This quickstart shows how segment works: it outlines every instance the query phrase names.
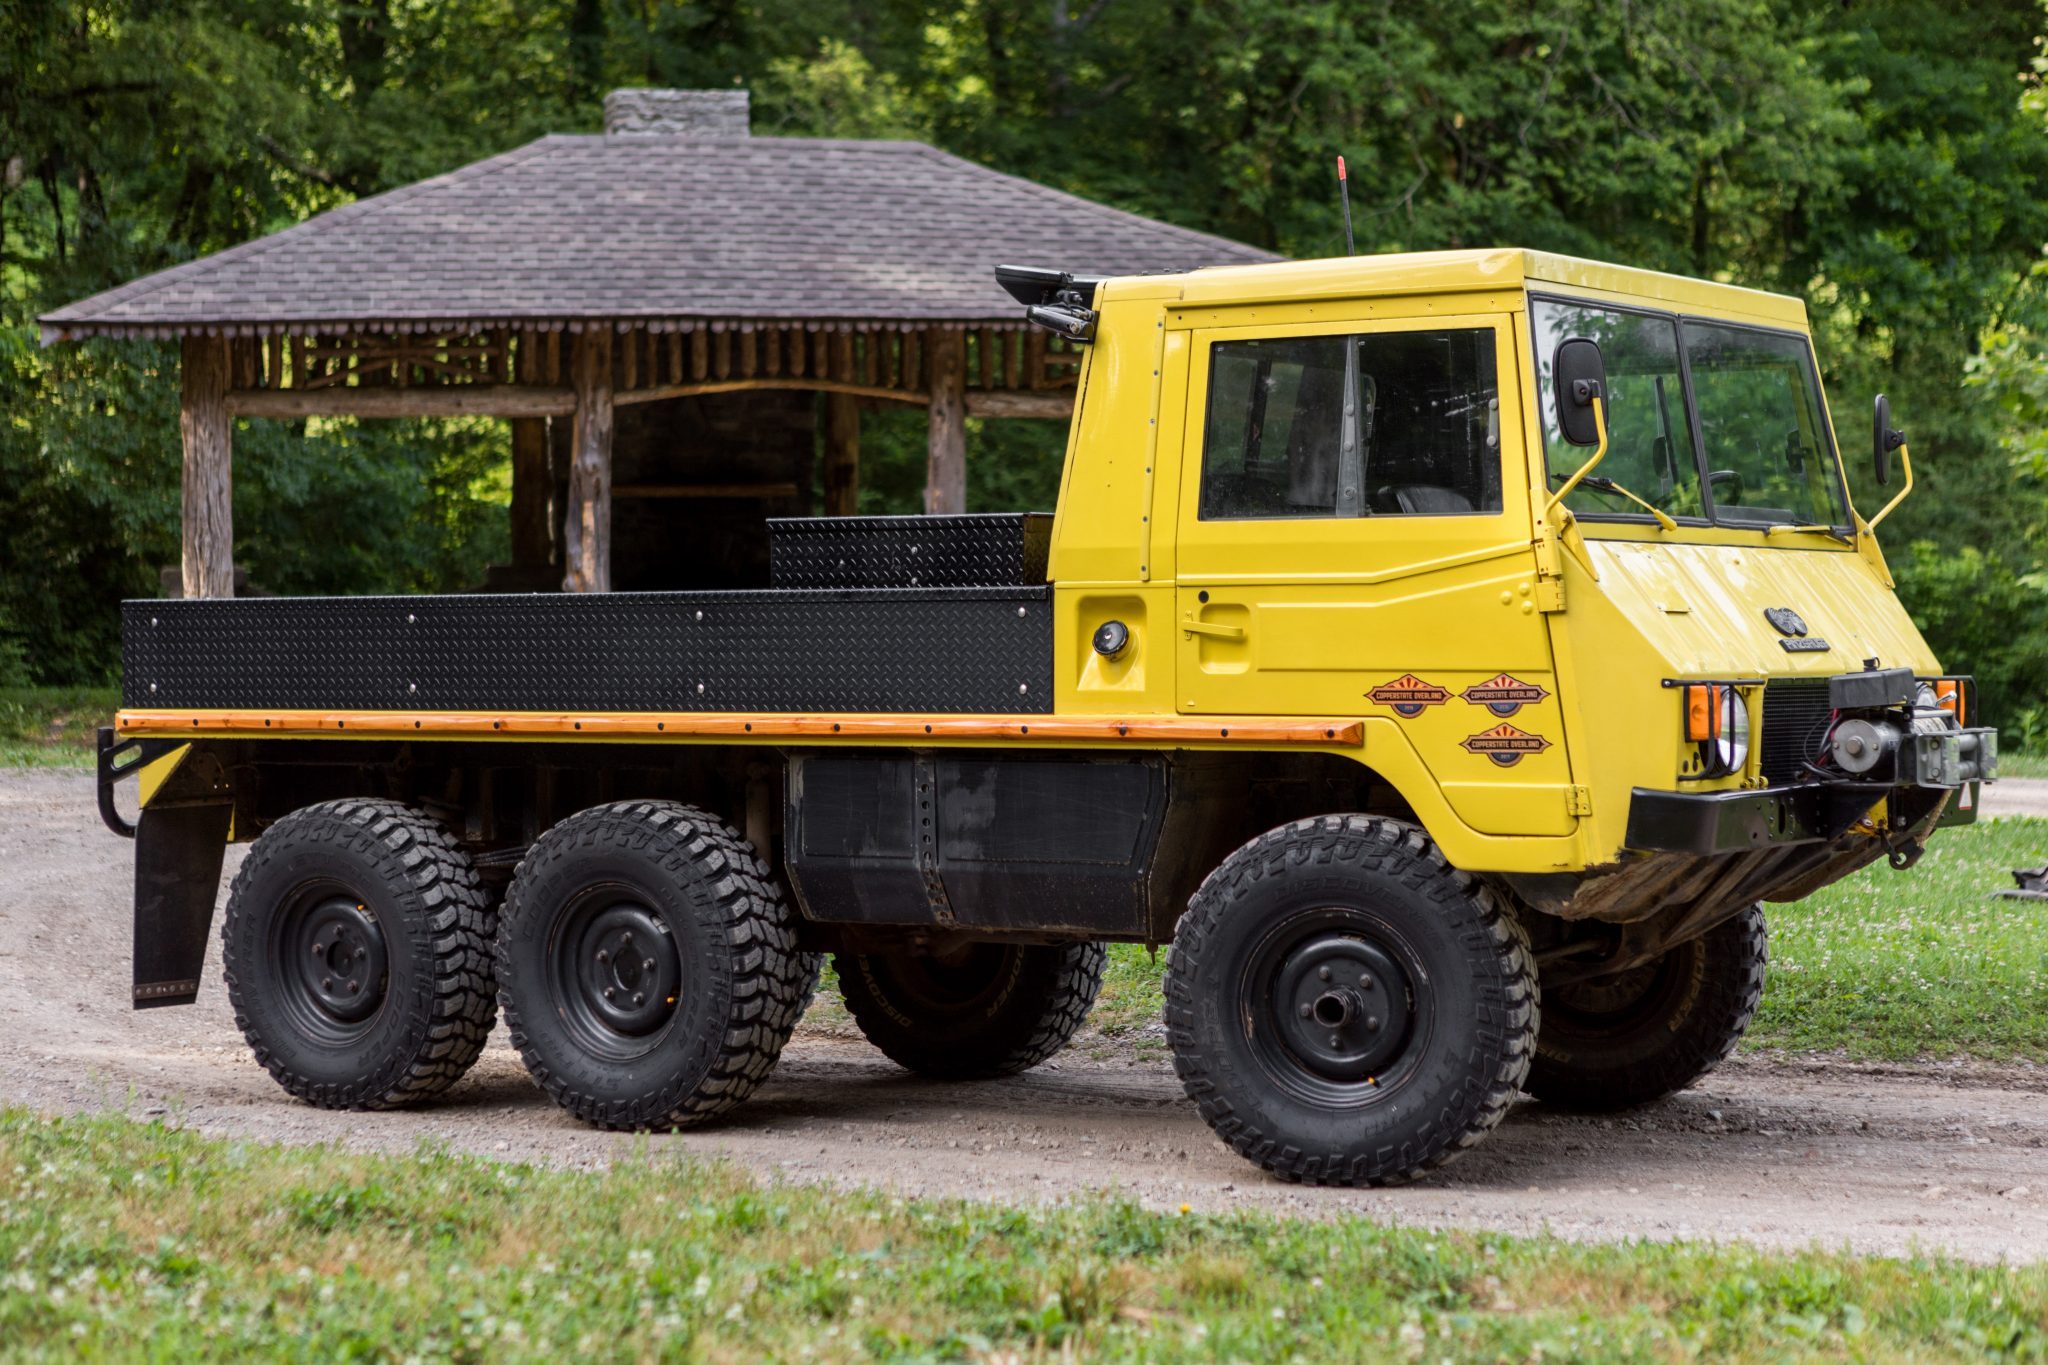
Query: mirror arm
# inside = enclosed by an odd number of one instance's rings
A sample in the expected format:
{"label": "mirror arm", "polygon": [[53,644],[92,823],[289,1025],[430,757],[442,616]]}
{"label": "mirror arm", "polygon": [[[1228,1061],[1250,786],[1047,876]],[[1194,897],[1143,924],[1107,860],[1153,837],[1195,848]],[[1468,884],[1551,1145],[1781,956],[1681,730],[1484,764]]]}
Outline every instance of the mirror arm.
{"label": "mirror arm", "polygon": [[1866,528],[1873,532],[1913,490],[1914,482],[1907,444],[1901,440],[1898,449],[1904,481],[1900,490],[1888,503],[1866,522]]}
{"label": "mirror arm", "polygon": [[1548,500],[1544,508],[1544,514],[1547,519],[1570,492],[1601,462],[1608,450],[1609,442],[1607,429],[1604,418],[1604,400],[1597,394],[1591,398],[1591,403],[1598,440],[1594,453]]}

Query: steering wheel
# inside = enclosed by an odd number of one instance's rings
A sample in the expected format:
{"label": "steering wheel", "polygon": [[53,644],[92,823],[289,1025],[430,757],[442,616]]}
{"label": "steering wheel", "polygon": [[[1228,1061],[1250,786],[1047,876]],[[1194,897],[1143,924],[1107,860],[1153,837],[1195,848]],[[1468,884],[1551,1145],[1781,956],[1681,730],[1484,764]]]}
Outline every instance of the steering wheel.
{"label": "steering wheel", "polygon": [[[1746,484],[1740,471],[1731,469],[1709,471],[1707,482],[1717,501],[1725,501],[1732,505],[1740,504],[1746,489]],[[1733,484],[1732,491],[1724,497],[1718,487],[1724,483]]]}

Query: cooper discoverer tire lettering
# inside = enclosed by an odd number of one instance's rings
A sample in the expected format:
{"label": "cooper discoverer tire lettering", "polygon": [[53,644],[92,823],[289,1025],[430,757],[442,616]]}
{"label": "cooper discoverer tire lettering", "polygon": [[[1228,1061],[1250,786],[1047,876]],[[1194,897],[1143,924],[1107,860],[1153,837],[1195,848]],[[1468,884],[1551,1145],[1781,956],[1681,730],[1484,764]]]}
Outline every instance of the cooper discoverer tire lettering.
{"label": "cooper discoverer tire lettering", "polygon": [[745,1100],[769,1074],[815,989],[820,961],[796,948],[792,916],[767,867],[737,832],[713,815],[680,803],[649,800],[599,806],[562,820],[533,845],[514,875],[500,919],[495,948],[504,1012],[513,1044],[536,1081],[561,1106],[583,1121],[621,1130],[684,1127],[710,1120]]}
{"label": "cooper discoverer tire lettering", "polygon": [[1545,1014],[1526,1088],[1544,1102],[1584,1112],[1609,1112],[1652,1102],[1689,1087],[1732,1053],[1759,1006],[1768,964],[1768,930],[1762,905],[1753,905],[1699,937],[1674,947],[1652,962],[1606,977],[1563,985],[1547,992]]}
{"label": "cooper discoverer tire lettering", "polygon": [[898,1064],[924,1075],[956,1081],[1014,1074],[1042,1063],[1068,1044],[1085,1019],[1100,990],[1107,955],[1102,943],[1088,941],[1053,945],[970,943],[939,951],[906,951],[835,955],[834,963],[847,1008],[867,1039]]}
{"label": "cooper discoverer tire lettering", "polygon": [[1476,1142],[1506,1114],[1526,1074],[1539,1022],[1535,970],[1524,931],[1487,888],[1448,865],[1420,829],[1392,819],[1352,815],[1310,818],[1277,828],[1236,850],[1200,886],[1176,929],[1166,975],[1166,1021],[1176,1072],[1207,1123],[1239,1154],[1285,1179],[1336,1185],[1395,1183],[1432,1169]]}
{"label": "cooper discoverer tire lettering", "polygon": [[237,1022],[257,1058],[288,1093],[323,1108],[381,1109],[423,1100],[448,1088],[477,1060],[495,1019],[495,999],[490,960],[491,909],[471,863],[438,824],[414,809],[388,800],[346,799],[304,808],[281,818],[257,839],[232,885],[223,930],[225,978]]}

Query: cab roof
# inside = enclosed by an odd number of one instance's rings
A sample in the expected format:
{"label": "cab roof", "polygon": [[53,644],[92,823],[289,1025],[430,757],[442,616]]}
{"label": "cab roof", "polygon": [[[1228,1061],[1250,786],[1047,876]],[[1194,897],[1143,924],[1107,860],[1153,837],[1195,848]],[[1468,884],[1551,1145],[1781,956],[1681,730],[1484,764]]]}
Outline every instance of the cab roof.
{"label": "cab roof", "polygon": [[1796,297],[1522,248],[1484,249],[1344,257],[1213,267],[1176,275],[1127,276],[1107,280],[1098,301],[1170,300],[1189,307],[1280,303],[1345,297],[1477,292],[1507,289],[1542,293],[1549,288],[1682,312],[1723,316],[1806,331],[1805,303]]}

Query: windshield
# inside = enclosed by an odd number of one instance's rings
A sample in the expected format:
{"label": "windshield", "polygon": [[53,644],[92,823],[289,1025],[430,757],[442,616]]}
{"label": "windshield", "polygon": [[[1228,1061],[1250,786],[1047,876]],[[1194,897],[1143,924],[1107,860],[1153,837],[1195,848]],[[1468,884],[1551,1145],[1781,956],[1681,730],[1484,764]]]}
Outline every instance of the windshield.
{"label": "windshield", "polygon": [[[1563,440],[1558,423],[1551,363],[1559,343],[1578,336],[1599,343],[1607,374],[1609,451],[1595,472],[1682,523],[1757,528],[1775,525],[1841,525],[1847,523],[1846,504],[1828,442],[1809,346],[1801,337],[1752,328],[1540,298],[1531,304],[1550,487],[1559,488],[1593,453]],[[1638,505],[1613,490],[1580,485],[1565,503],[1583,519],[1650,520]],[[1689,391],[1698,421],[1688,412]]]}

